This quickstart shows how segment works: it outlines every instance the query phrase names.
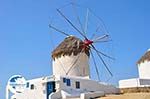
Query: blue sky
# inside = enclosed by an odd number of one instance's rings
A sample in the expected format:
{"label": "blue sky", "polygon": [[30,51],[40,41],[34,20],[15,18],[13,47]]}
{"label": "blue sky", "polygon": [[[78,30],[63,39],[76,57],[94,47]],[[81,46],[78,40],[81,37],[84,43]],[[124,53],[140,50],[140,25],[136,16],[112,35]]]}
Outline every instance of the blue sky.
{"label": "blue sky", "polygon": [[[11,76],[15,74],[19,74],[23,75],[26,79],[30,79],[34,78],[48,75],[52,74],[51,71],[51,52],[54,48],[51,42],[52,38],[55,45],[59,43],[64,37],[57,33],[52,35],[48,26],[50,21],[50,17],[55,16],[56,8],[69,2],[71,0],[0,0],[0,69],[1,67],[0,74],[0,93],[1,99],[4,99],[5,95],[5,88],[7,81]],[[149,0],[88,0],[77,0],[78,4],[82,5],[87,6],[93,10],[96,14],[102,18],[105,23],[108,30],[113,40],[113,45],[114,55],[116,59],[111,66],[109,66],[112,71],[114,75],[111,81],[113,84],[117,85],[118,80],[127,78],[138,77],[136,62],[145,52],[149,48],[150,36],[150,15],[149,10],[150,12]]]}

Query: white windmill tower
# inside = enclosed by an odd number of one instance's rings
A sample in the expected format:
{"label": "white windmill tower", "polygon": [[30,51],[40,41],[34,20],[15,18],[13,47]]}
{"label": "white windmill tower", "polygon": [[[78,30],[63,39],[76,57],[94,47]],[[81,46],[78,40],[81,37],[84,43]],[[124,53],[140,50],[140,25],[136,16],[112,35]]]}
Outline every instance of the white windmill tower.
{"label": "white windmill tower", "polygon": [[[147,50],[145,54],[138,60],[137,64],[139,76],[138,78],[134,78],[121,80],[119,82],[119,87],[122,88],[122,91],[125,92],[127,91],[126,88],[132,89],[134,93],[134,91],[136,92],[137,90],[140,92],[150,92],[146,89],[149,88],[150,84],[150,49],[148,50]],[[137,89],[137,86],[138,87],[140,88]]]}
{"label": "white windmill tower", "polygon": [[144,79],[150,79],[150,49],[148,49],[146,53],[141,57],[137,63],[138,67],[139,74],[139,78]]}
{"label": "white windmill tower", "polygon": [[89,53],[90,55],[89,50],[88,48],[83,49],[84,42],[78,38],[77,38],[74,36],[70,36],[66,38],[65,39],[52,53],[53,63],[53,75],[60,76],[60,75],[63,76],[67,75],[70,76],[79,76],[89,78]]}

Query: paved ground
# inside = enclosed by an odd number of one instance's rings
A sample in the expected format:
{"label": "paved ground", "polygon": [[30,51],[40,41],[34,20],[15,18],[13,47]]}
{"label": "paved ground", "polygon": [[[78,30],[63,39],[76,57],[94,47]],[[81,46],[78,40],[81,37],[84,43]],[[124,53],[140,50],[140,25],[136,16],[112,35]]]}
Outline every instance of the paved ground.
{"label": "paved ground", "polygon": [[109,95],[105,97],[99,98],[97,99],[150,99],[150,93],[127,93],[129,94],[117,95]]}

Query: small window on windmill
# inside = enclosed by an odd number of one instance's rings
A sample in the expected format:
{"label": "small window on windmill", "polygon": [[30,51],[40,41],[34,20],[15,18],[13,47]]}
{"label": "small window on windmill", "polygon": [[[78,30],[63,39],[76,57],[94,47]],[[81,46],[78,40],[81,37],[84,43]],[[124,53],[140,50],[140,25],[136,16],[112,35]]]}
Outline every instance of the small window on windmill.
{"label": "small window on windmill", "polygon": [[66,78],[63,78],[63,83],[66,83]]}
{"label": "small window on windmill", "polygon": [[80,82],[78,81],[77,80],[75,84],[77,89],[80,89]]}
{"label": "small window on windmill", "polygon": [[70,79],[66,79],[66,82],[67,86],[71,86],[71,82]]}
{"label": "small window on windmill", "polygon": [[26,87],[27,88],[29,88],[29,82],[27,82]]}
{"label": "small window on windmill", "polygon": [[32,83],[30,87],[32,91],[34,88],[34,84],[33,85]]}

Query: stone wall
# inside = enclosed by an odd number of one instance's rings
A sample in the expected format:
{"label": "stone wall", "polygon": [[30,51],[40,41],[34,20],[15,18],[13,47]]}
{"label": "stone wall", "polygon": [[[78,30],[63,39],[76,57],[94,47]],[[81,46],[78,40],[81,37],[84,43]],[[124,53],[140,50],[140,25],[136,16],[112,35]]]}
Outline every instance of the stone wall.
{"label": "stone wall", "polygon": [[133,88],[120,88],[121,93],[139,93],[142,92],[140,93],[145,92],[149,93],[150,91],[150,87],[135,87]]}

